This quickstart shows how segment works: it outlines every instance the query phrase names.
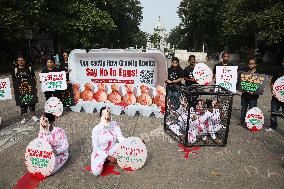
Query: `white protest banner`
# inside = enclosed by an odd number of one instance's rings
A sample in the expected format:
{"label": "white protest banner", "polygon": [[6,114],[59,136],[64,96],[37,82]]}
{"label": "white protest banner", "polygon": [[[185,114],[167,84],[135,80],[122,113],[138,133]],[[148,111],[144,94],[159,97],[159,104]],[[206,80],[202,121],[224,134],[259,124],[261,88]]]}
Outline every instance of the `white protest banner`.
{"label": "white protest banner", "polygon": [[274,95],[279,101],[284,102],[284,76],[283,76],[279,78],[275,81],[275,82],[273,86],[273,93]]}
{"label": "white protest banner", "polygon": [[261,130],[264,124],[264,116],[262,112],[258,107],[255,107],[251,109],[247,112],[245,120],[247,126],[249,130],[256,132],[257,131]]}
{"label": "white protest banner", "polygon": [[55,156],[53,152],[53,150],[50,144],[46,141],[42,139],[38,138],[30,142],[26,149],[25,158],[25,163],[29,172],[33,174],[38,174],[39,172],[42,176],[46,177],[50,175],[54,169],[55,163]]}
{"label": "white protest banner", "polygon": [[105,50],[92,50],[88,52],[81,50],[74,50],[70,53],[69,62],[69,66],[72,71],[70,74],[70,79],[72,83],[79,83],[82,87],[86,83],[92,83],[97,84],[101,83],[108,84],[133,84],[136,86],[143,84],[147,84],[152,86],[156,86],[158,84],[163,84],[166,76],[167,68],[167,59],[161,51],[157,50],[150,50],[146,52],[136,51],[129,51],[109,49]]}
{"label": "white protest banner", "polygon": [[49,73],[39,73],[41,84],[41,88],[42,92],[48,91],[63,90],[67,89],[66,77],[66,73],[64,72],[51,72]]}
{"label": "white protest banner", "polygon": [[238,66],[216,66],[216,84],[226,89],[232,91],[230,92],[236,93],[236,87],[238,79],[238,74],[237,69],[238,71]]}
{"label": "white protest banner", "polygon": [[0,79],[0,100],[12,99],[11,91],[11,87],[10,83],[9,78],[4,78],[6,79]]}
{"label": "white protest banner", "polygon": [[207,85],[211,83],[212,79],[213,76],[212,71],[206,64],[202,63],[197,63],[199,64],[196,64],[193,71],[193,75],[196,81],[199,85]]}
{"label": "white protest banner", "polygon": [[140,169],[145,163],[147,158],[147,151],[146,146],[140,138],[136,137],[129,137],[120,143],[115,154],[116,159],[117,157],[117,162],[119,166],[123,169],[133,171]]}

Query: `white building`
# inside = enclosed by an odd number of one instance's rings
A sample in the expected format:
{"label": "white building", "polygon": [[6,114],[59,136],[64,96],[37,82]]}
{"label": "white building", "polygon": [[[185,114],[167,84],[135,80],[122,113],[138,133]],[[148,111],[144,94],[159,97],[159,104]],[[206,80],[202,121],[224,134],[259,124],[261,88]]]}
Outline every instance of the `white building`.
{"label": "white building", "polygon": [[[158,21],[155,26],[154,29],[154,31],[152,35],[154,35],[156,33],[160,38],[160,40],[157,45],[157,48],[161,49],[162,51],[169,46],[166,42],[166,40],[165,40],[168,36],[169,35],[166,31],[165,27],[161,20],[160,16],[159,15]],[[147,44],[147,48],[155,48],[155,44],[152,44],[150,38]]]}

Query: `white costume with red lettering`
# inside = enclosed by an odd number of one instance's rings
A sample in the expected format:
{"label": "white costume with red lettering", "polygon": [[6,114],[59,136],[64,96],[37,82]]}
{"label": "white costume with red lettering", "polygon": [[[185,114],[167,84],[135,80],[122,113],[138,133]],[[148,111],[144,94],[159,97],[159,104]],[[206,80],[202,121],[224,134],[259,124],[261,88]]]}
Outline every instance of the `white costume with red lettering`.
{"label": "white costume with red lettering", "polygon": [[120,128],[115,121],[112,121],[111,123],[105,124],[101,122],[98,125],[93,128],[92,133],[92,139],[93,151],[91,157],[91,169],[92,173],[96,176],[100,175],[103,169],[104,162],[106,161],[107,156],[113,156],[116,151],[117,148],[119,143],[117,141],[121,142],[125,139],[122,135],[121,129]]}
{"label": "white costume with red lettering", "polygon": [[56,152],[57,154],[55,157],[55,165],[54,169],[52,173],[53,174],[57,171],[64,165],[67,160],[69,156],[68,149],[69,147],[67,139],[67,136],[62,128],[57,127],[53,127],[53,130],[49,132],[47,132],[41,129],[38,135],[38,139],[39,138],[46,140],[52,147]]}

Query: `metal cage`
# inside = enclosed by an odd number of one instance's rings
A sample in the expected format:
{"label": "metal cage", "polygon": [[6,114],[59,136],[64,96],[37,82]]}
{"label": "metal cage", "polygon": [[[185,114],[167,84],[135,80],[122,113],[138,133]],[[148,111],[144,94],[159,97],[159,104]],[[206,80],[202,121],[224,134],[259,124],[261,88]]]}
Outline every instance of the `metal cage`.
{"label": "metal cage", "polygon": [[172,85],[168,85],[166,89],[166,106],[164,120],[164,128],[165,132],[178,142],[183,144],[185,146],[224,146],[227,144],[233,99],[233,93],[226,89],[217,85],[204,86],[194,85],[188,87]]}

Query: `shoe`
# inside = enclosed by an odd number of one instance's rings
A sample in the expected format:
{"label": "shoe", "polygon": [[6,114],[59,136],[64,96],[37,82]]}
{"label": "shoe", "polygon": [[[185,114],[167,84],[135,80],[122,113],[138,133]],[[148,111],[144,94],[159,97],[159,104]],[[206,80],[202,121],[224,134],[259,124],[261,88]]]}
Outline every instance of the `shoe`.
{"label": "shoe", "polygon": [[25,124],[27,120],[25,119],[27,118],[23,118],[21,121],[21,124]]}
{"label": "shoe", "polygon": [[36,116],[33,116],[32,119],[35,123],[36,122],[39,120]]}
{"label": "shoe", "polygon": [[265,132],[271,133],[275,132],[275,130],[271,128],[267,128],[269,129],[265,129]]}

